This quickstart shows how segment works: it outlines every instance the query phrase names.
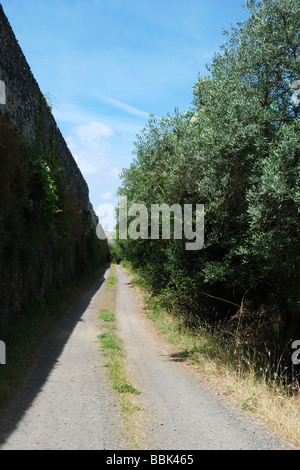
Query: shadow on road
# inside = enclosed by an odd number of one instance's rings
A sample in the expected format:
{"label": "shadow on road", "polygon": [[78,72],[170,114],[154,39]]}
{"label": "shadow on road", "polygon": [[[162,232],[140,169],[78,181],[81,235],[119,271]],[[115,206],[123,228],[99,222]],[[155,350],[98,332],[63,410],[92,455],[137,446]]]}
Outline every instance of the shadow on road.
{"label": "shadow on road", "polygon": [[15,430],[26,411],[31,405],[37,395],[41,390],[53,368],[57,362],[64,347],[76,326],[79,321],[84,321],[81,317],[89,306],[92,304],[94,296],[99,290],[105,279],[105,270],[101,277],[89,287],[87,291],[82,296],[72,307],[56,328],[56,332],[48,343],[41,348],[40,357],[27,378],[22,379],[21,391],[16,389],[16,395],[12,398],[6,410],[0,410],[0,449],[2,444],[10,435]]}

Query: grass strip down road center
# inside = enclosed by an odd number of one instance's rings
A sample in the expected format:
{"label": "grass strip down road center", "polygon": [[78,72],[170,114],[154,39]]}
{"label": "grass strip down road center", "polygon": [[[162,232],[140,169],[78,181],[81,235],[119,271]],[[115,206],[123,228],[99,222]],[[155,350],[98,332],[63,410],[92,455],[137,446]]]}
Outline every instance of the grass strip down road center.
{"label": "grass strip down road center", "polygon": [[132,384],[132,380],[126,368],[126,352],[123,347],[122,341],[118,334],[118,330],[116,324],[116,316],[112,309],[114,308],[116,293],[116,287],[118,280],[116,276],[115,265],[112,265],[106,283],[106,287],[103,307],[99,312],[99,318],[101,321],[101,333],[98,337],[102,348],[102,352],[106,360],[105,368],[111,383],[112,389],[116,392],[121,413],[123,420],[123,433],[125,441],[125,446],[130,449],[139,450],[144,449],[144,439],[138,431],[136,415],[142,410],[135,398],[142,393]]}

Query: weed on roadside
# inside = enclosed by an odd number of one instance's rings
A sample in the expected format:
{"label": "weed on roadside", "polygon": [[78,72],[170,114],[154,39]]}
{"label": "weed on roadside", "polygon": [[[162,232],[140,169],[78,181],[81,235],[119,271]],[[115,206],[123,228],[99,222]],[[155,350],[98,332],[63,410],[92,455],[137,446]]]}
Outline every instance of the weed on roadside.
{"label": "weed on roadside", "polygon": [[116,314],[111,310],[115,300],[117,279],[115,265],[112,264],[108,278],[106,280],[106,299],[109,299],[109,304],[110,308],[107,308],[104,298],[104,307],[99,312],[99,318],[101,321],[101,329],[104,330],[98,337],[101,345],[103,354],[106,359],[105,367],[107,375],[110,380],[112,389],[117,393],[118,400],[123,419],[125,439],[129,447],[139,451],[144,448],[144,440],[137,428],[138,418],[136,414],[142,410],[135,398],[142,393],[133,385],[130,375],[127,370],[126,359],[126,353],[121,339],[118,334],[118,329],[116,323]]}
{"label": "weed on roadside", "polygon": [[300,449],[300,429],[299,425],[300,413],[300,407],[299,396],[294,395],[289,396],[278,383],[272,385],[263,377],[257,378],[249,358],[244,355],[239,355],[237,350],[233,352],[228,348],[222,331],[213,331],[205,325],[200,325],[196,328],[190,328],[182,323],[179,315],[174,315],[162,307],[158,298],[150,294],[144,279],[140,278],[138,273],[133,270],[129,262],[121,263],[127,272],[140,298],[142,298],[145,306],[145,313],[153,322],[161,333],[178,348],[176,359],[184,361],[192,365],[193,369],[199,373],[207,383],[220,391],[228,399],[245,412],[250,412],[261,422],[268,425],[280,438],[296,448]]}
{"label": "weed on roadside", "polygon": [[114,322],[115,320],[115,314],[109,310],[107,309],[101,309],[99,313],[99,318],[105,322]]}

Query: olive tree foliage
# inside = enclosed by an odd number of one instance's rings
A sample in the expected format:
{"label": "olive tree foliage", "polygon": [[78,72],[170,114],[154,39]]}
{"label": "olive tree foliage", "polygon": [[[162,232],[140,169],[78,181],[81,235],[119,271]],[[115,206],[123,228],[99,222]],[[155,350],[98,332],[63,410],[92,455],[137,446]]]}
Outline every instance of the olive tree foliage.
{"label": "olive tree foliage", "polygon": [[300,78],[300,0],[249,0],[245,3],[249,13],[248,20],[225,32],[228,40],[213,57],[206,76],[200,77],[194,86],[194,99],[190,109],[184,112],[177,110],[162,118],[151,117],[135,142],[135,158],[129,168],[123,171],[123,182],[118,194],[127,196],[129,202],[144,203],[148,208],[152,204],[205,204],[205,244],[203,250],[188,252],[184,250],[184,240],[129,240],[123,244],[124,255],[131,259],[135,265],[141,267],[156,290],[171,293],[168,298],[196,316],[208,315],[205,302],[210,299],[209,311],[231,315],[248,301],[250,311],[271,311],[270,317],[285,329],[299,326],[299,194],[299,142],[299,100],[292,99],[295,89],[294,85]]}

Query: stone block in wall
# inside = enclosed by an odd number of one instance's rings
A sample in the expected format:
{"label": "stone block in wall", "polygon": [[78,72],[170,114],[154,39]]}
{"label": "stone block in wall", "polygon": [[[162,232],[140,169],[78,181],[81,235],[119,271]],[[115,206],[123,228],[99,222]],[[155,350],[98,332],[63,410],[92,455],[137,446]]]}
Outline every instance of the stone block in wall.
{"label": "stone block in wall", "polygon": [[[1,5],[0,6],[0,114],[7,115],[16,128],[19,133],[23,135],[30,144],[35,144],[40,124],[40,114],[41,104],[44,100],[43,95],[18,42]],[[90,210],[91,204],[89,200],[89,191],[88,186],[59,129],[51,112],[45,112],[43,129],[45,141],[51,142],[53,130],[54,130],[57,152],[63,164],[66,183],[68,187],[72,189],[79,199],[84,210]],[[44,107],[47,108],[46,102]]]}

